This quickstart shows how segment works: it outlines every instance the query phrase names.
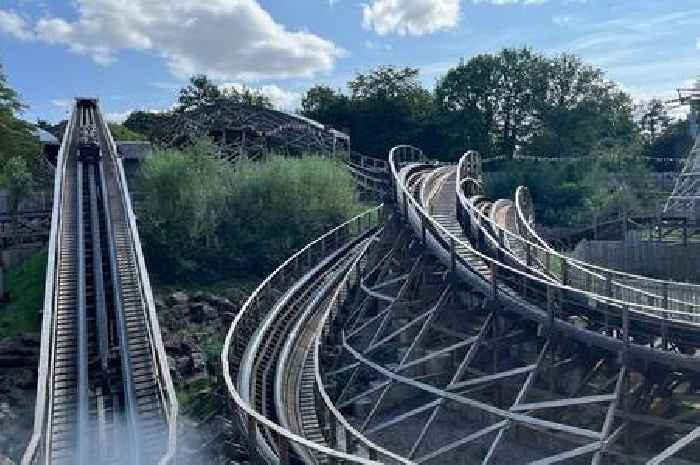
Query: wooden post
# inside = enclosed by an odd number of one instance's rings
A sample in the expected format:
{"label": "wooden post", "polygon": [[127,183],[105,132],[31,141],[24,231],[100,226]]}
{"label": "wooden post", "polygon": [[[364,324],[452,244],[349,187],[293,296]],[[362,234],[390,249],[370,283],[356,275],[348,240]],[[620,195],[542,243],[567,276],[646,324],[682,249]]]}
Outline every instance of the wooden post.
{"label": "wooden post", "polygon": [[450,237],[450,248],[451,266],[451,270],[452,278],[454,279],[456,272],[456,248],[455,241],[453,237]]}
{"label": "wooden post", "polygon": [[257,444],[257,426],[256,419],[252,415],[248,414],[247,418],[248,428],[248,441],[249,463],[252,464],[258,464],[257,455],[256,442]]}
{"label": "wooden post", "polygon": [[4,299],[5,294],[4,279],[4,270],[1,256],[0,258],[0,301],[1,303]]}
{"label": "wooden post", "polygon": [[289,447],[289,439],[283,435],[279,435],[278,438],[279,460],[279,465],[290,465]]}

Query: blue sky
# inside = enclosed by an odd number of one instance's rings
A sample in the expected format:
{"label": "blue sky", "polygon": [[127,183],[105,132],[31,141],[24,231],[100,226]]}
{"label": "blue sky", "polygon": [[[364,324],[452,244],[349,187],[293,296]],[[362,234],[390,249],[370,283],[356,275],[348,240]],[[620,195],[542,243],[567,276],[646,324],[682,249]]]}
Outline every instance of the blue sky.
{"label": "blue sky", "polygon": [[0,59],[11,82],[30,107],[24,117],[57,120],[66,115],[66,103],[79,94],[100,96],[104,111],[116,120],[135,109],[169,109],[189,74],[204,71],[224,86],[243,84],[264,90],[279,107],[294,110],[304,90],[319,82],[341,88],[356,73],[381,64],[409,65],[421,68],[421,78],[428,87],[460,59],[506,47],[527,45],[548,54],[572,52],[603,69],[637,99],[673,95],[674,88],[688,84],[700,74],[700,0],[239,0],[0,0]]}

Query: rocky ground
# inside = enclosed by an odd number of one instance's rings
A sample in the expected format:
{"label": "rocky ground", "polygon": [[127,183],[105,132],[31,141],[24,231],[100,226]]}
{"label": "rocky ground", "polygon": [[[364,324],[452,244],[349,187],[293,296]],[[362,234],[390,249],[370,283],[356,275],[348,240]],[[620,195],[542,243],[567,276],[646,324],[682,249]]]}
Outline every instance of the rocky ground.
{"label": "rocky ground", "polygon": [[[231,289],[219,295],[209,293],[162,292],[156,298],[156,305],[169,364],[180,405],[179,429],[178,436],[179,462],[194,465],[225,465],[247,464],[247,448],[232,418],[221,372],[220,355],[225,334],[245,297],[245,292]],[[0,342],[0,465],[13,465],[18,463],[29,439],[33,426],[40,339],[38,335],[23,335]]]}
{"label": "rocky ground", "polygon": [[194,465],[203,464],[225,464],[230,465],[247,463],[247,449],[237,427],[231,420],[233,416],[227,408],[230,404],[221,372],[220,356],[225,334],[246,296],[244,292],[233,289],[217,295],[204,292],[186,293],[182,291],[163,293],[156,297],[156,307],[173,380],[178,396],[180,407],[179,433],[178,437],[180,462]]}
{"label": "rocky ground", "polygon": [[33,426],[40,340],[38,335],[25,335],[3,340],[0,344],[0,465],[10,465],[19,461],[29,439]]}

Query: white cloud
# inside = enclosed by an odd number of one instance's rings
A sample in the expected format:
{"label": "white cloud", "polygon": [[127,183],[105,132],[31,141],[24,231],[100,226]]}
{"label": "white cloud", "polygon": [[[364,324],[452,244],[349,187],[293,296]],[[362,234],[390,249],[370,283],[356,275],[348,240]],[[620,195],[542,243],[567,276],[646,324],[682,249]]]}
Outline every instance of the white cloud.
{"label": "white cloud", "polygon": [[11,11],[0,10],[0,32],[11,36],[20,40],[31,40],[34,38],[25,20],[15,12]]}
{"label": "white cloud", "polygon": [[120,123],[120,124],[124,122],[132,112],[134,110],[125,110],[127,111],[119,112],[112,112],[108,113],[105,115],[105,119],[110,122]]}
{"label": "white cloud", "polygon": [[215,79],[253,80],[271,78],[309,77],[333,68],[336,59],[342,54],[342,50],[330,41],[305,31],[290,31],[276,21],[254,0],[166,0],[76,0],[77,20],[69,20],[58,17],[45,17],[38,20],[34,27],[36,36],[47,43],[64,45],[76,53],[89,55],[98,63],[106,65],[116,60],[118,50],[136,50],[154,53],[164,58],[173,75],[182,79],[196,73],[205,73]]}
{"label": "white cloud", "polygon": [[[258,88],[252,87],[248,87],[252,90],[257,91],[270,98],[272,103],[275,108],[287,111],[292,111],[297,109],[300,105],[302,94],[297,92],[287,90],[273,84],[268,85],[264,85]],[[243,84],[234,82],[228,82],[218,86],[221,90],[234,89],[240,91],[244,88]]]}
{"label": "white cloud", "polygon": [[365,43],[365,47],[370,50],[382,50],[391,51],[393,47],[392,46],[391,44],[379,42],[375,42],[370,40],[366,40]]}
{"label": "white cloud", "polygon": [[566,15],[557,15],[552,17],[552,19],[553,23],[559,26],[564,26],[571,22],[571,17]]}
{"label": "white cloud", "polygon": [[391,33],[396,33],[403,36],[408,35],[418,36],[442,30],[453,28],[458,24],[460,12],[460,0],[374,0],[370,5],[363,5],[363,26],[367,29],[373,29],[378,35],[385,35]]}
{"label": "white cloud", "polygon": [[72,103],[73,102],[69,99],[55,99],[51,100],[51,102],[54,106],[56,106],[60,108],[67,109],[71,107]]}
{"label": "white cloud", "polygon": [[506,5],[517,4],[521,3],[525,5],[540,5],[547,2],[547,0],[473,0],[473,4],[488,3],[495,5]]}

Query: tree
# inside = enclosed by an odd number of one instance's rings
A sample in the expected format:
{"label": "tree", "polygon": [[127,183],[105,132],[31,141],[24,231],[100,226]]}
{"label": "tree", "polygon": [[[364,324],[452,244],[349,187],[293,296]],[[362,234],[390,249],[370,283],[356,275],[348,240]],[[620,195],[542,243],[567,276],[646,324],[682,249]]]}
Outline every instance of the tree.
{"label": "tree", "polygon": [[221,90],[204,74],[199,74],[191,77],[188,85],[180,90],[177,111],[189,111],[202,105],[211,104],[222,96]]}
{"label": "tree", "polygon": [[404,143],[415,144],[425,141],[424,133],[424,124],[430,115],[432,107],[432,95],[418,82],[418,70],[413,68],[397,68],[389,66],[382,66],[364,74],[359,74],[347,84],[351,93],[350,103],[353,144],[366,153],[379,156],[386,155],[393,146]]}
{"label": "tree", "polygon": [[133,111],[127,118],[122,125],[129,130],[139,134],[142,134],[151,139],[157,130],[159,125],[163,123],[166,118],[168,118],[168,113],[159,113],[144,111]]}
{"label": "tree", "polygon": [[39,144],[31,132],[33,128],[31,125],[19,119],[16,114],[26,108],[15,91],[9,87],[6,77],[0,64],[0,142],[0,167],[6,164],[11,157],[19,156],[24,158],[29,161],[39,154]]}
{"label": "tree", "polygon": [[267,108],[272,108],[272,103],[269,97],[265,95],[260,91],[249,88],[245,86],[238,85],[221,88],[214,83],[204,74],[199,74],[191,77],[188,85],[180,90],[178,101],[177,111],[188,111],[199,107],[203,105],[210,105],[218,102],[238,104],[242,104]]}
{"label": "tree", "polygon": [[467,149],[477,149],[485,158],[495,153],[493,132],[496,125],[496,115],[498,108],[498,61],[494,55],[482,54],[473,58],[466,63],[462,62],[456,67],[451,69],[438,81],[435,91],[436,117],[440,120],[441,134],[447,142],[445,149],[451,156],[458,156]]}
{"label": "tree", "polygon": [[309,118],[340,129],[349,127],[351,123],[350,111],[351,112],[349,99],[338,90],[335,90],[330,87],[321,85],[317,85],[308,90],[301,100],[302,114]]}
{"label": "tree", "polygon": [[227,103],[242,104],[267,108],[272,108],[272,104],[271,99],[260,91],[243,86],[232,86],[222,90],[218,101],[222,100]]}
{"label": "tree", "polygon": [[31,193],[33,185],[33,180],[31,172],[25,159],[20,156],[15,156],[8,159],[2,171],[2,186],[6,189],[8,196],[9,212],[13,219],[13,229],[15,238],[18,228],[18,212],[21,201]]}
{"label": "tree", "polygon": [[642,114],[639,124],[642,135],[647,143],[651,143],[663,132],[668,129],[671,119],[669,116],[664,103],[661,99],[654,98],[642,104]]}

